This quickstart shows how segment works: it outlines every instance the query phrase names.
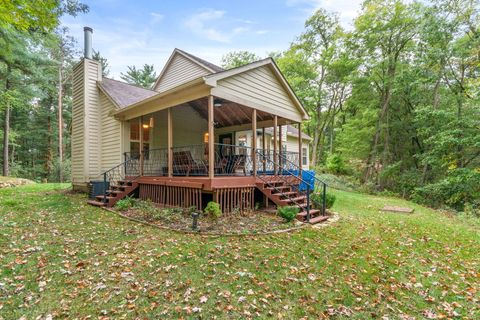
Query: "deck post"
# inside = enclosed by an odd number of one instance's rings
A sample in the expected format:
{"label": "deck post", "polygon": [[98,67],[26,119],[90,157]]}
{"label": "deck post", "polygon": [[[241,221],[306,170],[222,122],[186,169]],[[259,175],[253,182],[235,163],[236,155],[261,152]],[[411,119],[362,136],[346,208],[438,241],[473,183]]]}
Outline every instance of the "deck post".
{"label": "deck post", "polygon": [[299,160],[298,158],[299,173],[299,177],[301,177],[302,165],[302,137],[301,124],[299,121],[298,126],[298,147],[299,147],[298,152]]}
{"label": "deck post", "polygon": [[282,143],[282,127],[283,126],[279,125],[279,129],[278,131],[279,135],[278,144],[278,148],[279,158],[278,156],[279,170],[280,174],[283,174],[283,167],[284,165],[282,159],[283,154]]}
{"label": "deck post", "polygon": [[140,144],[139,148],[140,156],[140,176],[143,176],[144,172],[144,145],[143,126],[143,116],[140,117],[139,127],[140,133]]}
{"label": "deck post", "polygon": [[211,94],[208,97],[208,174],[210,179],[214,179],[214,122],[214,98]]}
{"label": "deck post", "polygon": [[257,110],[252,108],[252,156],[253,177],[257,175],[257,151],[256,153],[257,145]]}
{"label": "deck post", "polygon": [[266,149],[265,132],[265,127],[263,127],[262,130],[262,151],[263,157],[262,155],[263,170],[263,174],[265,174],[266,170],[266,160],[265,153]]}
{"label": "deck post", "polygon": [[167,143],[168,171],[168,177],[172,177],[173,175],[173,128],[172,113],[172,109],[171,107],[167,109]]}
{"label": "deck post", "polygon": [[276,114],[274,117],[273,137],[273,151],[274,171],[274,175],[277,175],[278,169],[277,163],[278,161],[277,147],[278,133],[277,134],[278,126],[278,118]]}

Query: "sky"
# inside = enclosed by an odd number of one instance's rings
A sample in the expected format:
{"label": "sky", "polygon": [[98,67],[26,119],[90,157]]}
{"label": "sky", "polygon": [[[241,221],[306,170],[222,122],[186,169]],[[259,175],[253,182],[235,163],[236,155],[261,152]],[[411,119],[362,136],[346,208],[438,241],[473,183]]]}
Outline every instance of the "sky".
{"label": "sky", "polygon": [[153,64],[158,75],[174,48],[178,48],[211,62],[220,65],[222,55],[232,51],[247,50],[255,53],[261,57],[265,57],[270,52],[286,50],[292,41],[303,31],[305,20],[319,8],[338,13],[342,25],[348,29],[360,8],[360,0],[234,0],[212,1],[189,0],[83,0],[90,8],[89,12],[75,17],[66,16],[62,18],[63,25],[68,27],[72,36],[76,39],[79,51],[83,48],[83,26],[93,27],[93,48],[108,60],[110,68],[110,76],[119,80],[121,72],[125,72],[128,66],[134,65],[139,67],[145,64]]}

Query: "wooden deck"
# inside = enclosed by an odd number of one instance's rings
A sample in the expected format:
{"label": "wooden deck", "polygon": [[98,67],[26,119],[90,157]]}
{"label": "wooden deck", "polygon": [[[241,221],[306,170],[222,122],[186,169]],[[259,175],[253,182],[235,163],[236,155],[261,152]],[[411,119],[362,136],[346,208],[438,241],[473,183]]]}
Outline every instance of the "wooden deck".
{"label": "wooden deck", "polygon": [[230,188],[255,187],[258,179],[253,176],[226,176],[210,178],[206,176],[196,177],[167,177],[159,176],[155,177],[148,176],[144,176],[136,179],[136,181],[141,184],[162,185],[194,188],[198,188],[204,191],[214,191],[215,189]]}
{"label": "wooden deck", "polygon": [[257,176],[231,176],[208,178],[210,177],[186,177],[142,176],[137,178],[129,177],[112,185],[105,195],[97,196],[97,200],[89,200],[90,204],[98,206],[113,206],[119,200],[128,195],[135,195],[144,200],[148,200],[165,207],[174,207],[193,208],[202,211],[210,200],[219,203],[222,213],[227,214],[254,210],[257,202],[268,207],[269,203],[279,206],[297,206],[300,210],[297,216],[298,220],[312,223],[323,222],[325,218],[318,209],[309,209],[308,197],[298,189],[299,182],[298,177],[290,175],[259,175]]}

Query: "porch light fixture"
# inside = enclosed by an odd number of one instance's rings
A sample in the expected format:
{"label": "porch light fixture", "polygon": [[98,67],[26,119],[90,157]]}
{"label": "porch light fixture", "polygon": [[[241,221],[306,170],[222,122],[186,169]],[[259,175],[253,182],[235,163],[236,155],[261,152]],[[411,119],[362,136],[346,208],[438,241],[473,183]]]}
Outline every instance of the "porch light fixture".
{"label": "porch light fixture", "polygon": [[149,120],[149,124],[150,128],[153,128],[154,126],[154,118],[152,115]]}
{"label": "porch light fixture", "polygon": [[214,99],[214,107],[220,107],[222,106],[222,102],[224,102],[220,99]]}
{"label": "porch light fixture", "polygon": [[149,127],[149,125],[147,124],[142,124],[142,126],[144,129],[148,129]]}
{"label": "porch light fixture", "polygon": [[204,143],[208,143],[209,139],[209,135],[207,131],[205,134],[204,132]]}

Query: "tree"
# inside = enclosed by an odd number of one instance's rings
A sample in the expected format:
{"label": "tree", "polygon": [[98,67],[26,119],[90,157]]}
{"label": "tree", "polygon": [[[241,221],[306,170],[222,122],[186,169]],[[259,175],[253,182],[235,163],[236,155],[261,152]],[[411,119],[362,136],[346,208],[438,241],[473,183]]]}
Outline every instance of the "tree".
{"label": "tree", "polygon": [[102,69],[102,75],[106,77],[107,75],[108,77],[110,72],[109,65],[107,58],[103,57],[100,53],[99,51],[93,50],[93,52],[92,59],[97,61],[100,62]]}
{"label": "tree", "polygon": [[349,94],[348,77],[353,70],[355,65],[343,44],[345,40],[343,31],[339,24],[337,16],[320,9],[305,22],[306,29],[283,56],[278,59],[279,66],[285,72],[288,79],[304,104],[312,118],[308,126],[308,130],[313,136],[311,157],[314,165],[318,163],[317,159],[323,156],[324,139],[328,130],[332,136],[335,120]]}
{"label": "tree", "polygon": [[43,0],[40,5],[37,1],[23,0],[3,0],[0,5],[0,27],[4,29],[7,28],[12,28],[18,31],[37,31],[43,33],[52,31],[59,23],[59,17],[64,14],[75,15],[81,12],[88,12],[88,6],[75,0],[66,0],[62,1],[56,0]]}
{"label": "tree", "polygon": [[259,56],[254,53],[247,51],[234,51],[224,55],[221,60],[221,66],[225,69],[230,69],[238,67],[257,61],[261,59]]}
{"label": "tree", "polygon": [[140,69],[138,69],[134,66],[127,66],[128,69],[126,73],[121,73],[121,79],[125,80],[128,83],[136,85],[145,88],[150,89],[156,81],[157,76],[153,65],[144,64],[144,66]]}
{"label": "tree", "polygon": [[75,15],[80,12],[87,12],[89,7],[74,0],[59,1],[55,0],[46,0],[39,5],[30,1],[16,0],[2,1],[0,13],[0,41],[1,45],[0,56],[0,66],[4,74],[4,86],[1,91],[4,103],[3,108],[5,112],[3,127],[3,175],[9,175],[9,138],[11,123],[10,119],[12,107],[19,101],[18,90],[15,86],[26,81],[25,76],[31,76],[34,72],[38,59],[34,58],[38,51],[38,47],[43,45],[42,37],[47,38],[58,24],[60,17],[64,14]]}
{"label": "tree", "polygon": [[58,79],[57,87],[58,93],[57,99],[58,139],[58,159],[59,181],[63,183],[64,177],[63,167],[64,155],[64,141],[63,137],[64,135],[63,104],[65,88],[72,72],[74,58],[76,53],[74,47],[75,41],[72,37],[68,35],[68,30],[65,26],[64,28],[58,28],[55,37],[54,36],[55,41],[51,49],[53,59],[55,59],[57,65]]}

